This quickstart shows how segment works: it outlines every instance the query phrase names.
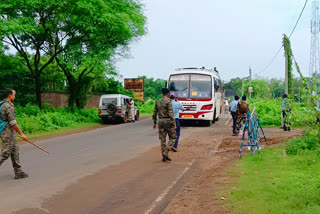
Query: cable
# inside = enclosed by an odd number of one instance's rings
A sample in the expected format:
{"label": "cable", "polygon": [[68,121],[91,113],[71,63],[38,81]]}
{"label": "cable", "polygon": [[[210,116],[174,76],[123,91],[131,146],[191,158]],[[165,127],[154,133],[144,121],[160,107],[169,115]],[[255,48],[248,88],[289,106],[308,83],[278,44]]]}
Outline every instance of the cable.
{"label": "cable", "polygon": [[259,74],[263,72],[268,69],[268,68],[273,62],[276,58],[282,49],[283,45],[279,48],[279,49],[275,55],[272,59],[264,69],[257,74]]}
{"label": "cable", "polygon": [[[297,20],[295,25],[289,36],[289,38],[291,37],[295,30],[301,18],[305,8],[308,1],[309,0],[306,0],[302,10],[299,16],[298,20]],[[280,52],[283,46],[283,43],[275,55],[270,62],[263,70],[258,73],[259,74],[267,70],[268,68],[273,62],[276,58]]]}
{"label": "cable", "polygon": [[301,18],[305,8],[308,1],[309,0],[306,0],[303,8],[295,25],[292,31],[289,36],[289,39],[294,32],[300,20],[300,18]]}

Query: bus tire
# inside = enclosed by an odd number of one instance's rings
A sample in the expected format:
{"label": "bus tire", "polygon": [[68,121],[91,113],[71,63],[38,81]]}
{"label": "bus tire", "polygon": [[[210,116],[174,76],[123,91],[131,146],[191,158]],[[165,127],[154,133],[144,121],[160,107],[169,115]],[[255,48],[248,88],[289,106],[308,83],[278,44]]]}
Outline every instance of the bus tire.
{"label": "bus tire", "polygon": [[216,119],[216,110],[215,108],[214,113],[212,123],[215,123]]}
{"label": "bus tire", "polygon": [[206,120],[205,122],[204,120],[205,126],[211,127],[210,126],[212,125],[212,121],[210,120]]}

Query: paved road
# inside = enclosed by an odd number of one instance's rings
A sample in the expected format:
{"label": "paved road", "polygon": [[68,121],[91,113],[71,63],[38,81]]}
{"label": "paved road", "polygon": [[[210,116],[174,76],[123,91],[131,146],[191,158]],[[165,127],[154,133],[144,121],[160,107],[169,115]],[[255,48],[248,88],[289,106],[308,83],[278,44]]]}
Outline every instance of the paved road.
{"label": "paved road", "polygon": [[[41,208],[41,205],[44,200],[62,191],[67,187],[75,183],[81,178],[98,172],[104,168],[134,158],[150,149],[151,147],[158,146],[159,142],[157,132],[152,130],[152,122],[150,118],[133,123],[116,125],[87,132],[42,141],[37,144],[51,152],[49,156],[41,151],[28,144],[20,146],[21,161],[23,168],[30,176],[30,178],[19,180],[13,180],[13,172],[10,159],[0,168],[0,202],[1,214],[9,213],[26,208]],[[187,127],[183,127],[184,139],[197,130],[197,128]]]}

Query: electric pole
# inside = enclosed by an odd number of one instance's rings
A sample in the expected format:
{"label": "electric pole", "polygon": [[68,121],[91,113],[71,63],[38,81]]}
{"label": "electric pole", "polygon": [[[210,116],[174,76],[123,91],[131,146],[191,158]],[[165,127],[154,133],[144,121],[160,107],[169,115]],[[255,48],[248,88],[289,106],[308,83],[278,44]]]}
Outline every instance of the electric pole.
{"label": "electric pole", "polygon": [[288,75],[288,55],[289,54],[285,53],[285,93],[288,94],[288,89],[289,91],[288,86],[288,80],[289,82]]}
{"label": "electric pole", "polygon": [[313,0],[312,7],[312,11],[311,30],[311,38],[310,57],[309,72],[309,76],[310,78],[315,77],[317,82],[320,66],[320,52],[319,45],[320,25],[319,6],[319,0]]}
{"label": "electric pole", "polygon": [[[251,91],[252,83],[252,71],[250,66],[249,68],[250,82],[250,89]],[[250,92],[250,98],[251,100],[251,96],[252,92]]]}

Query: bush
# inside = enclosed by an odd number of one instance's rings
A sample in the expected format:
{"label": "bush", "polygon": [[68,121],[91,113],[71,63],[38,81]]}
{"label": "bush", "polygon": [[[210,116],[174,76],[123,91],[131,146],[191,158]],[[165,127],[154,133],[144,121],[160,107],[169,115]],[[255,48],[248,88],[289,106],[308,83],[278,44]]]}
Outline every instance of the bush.
{"label": "bush", "polygon": [[28,104],[24,107],[16,106],[16,112],[17,120],[23,132],[27,134],[55,130],[59,129],[63,127],[75,127],[80,123],[89,122],[98,122],[101,120],[98,116],[98,109],[90,109],[86,110],[82,109],[81,110],[73,108],[74,109],[66,108],[67,109],[59,108],[54,108],[47,104],[43,105],[42,112],[38,106]]}
{"label": "bush", "polygon": [[[275,99],[252,99],[248,101],[250,106],[251,112],[255,106],[256,107],[257,113],[260,119],[261,125],[268,125],[281,126],[281,107],[283,100],[284,99],[280,98]],[[313,125],[317,118],[311,113],[310,114],[310,109],[306,107],[304,103],[298,103],[289,101],[291,110],[292,110],[290,122],[292,126],[301,126],[303,127]]]}
{"label": "bush", "polygon": [[314,130],[312,131],[307,131],[303,137],[297,138],[290,140],[289,141],[288,145],[287,145],[285,150],[288,155],[297,155],[297,154],[306,150],[312,151],[319,150],[319,148],[320,144],[319,139],[317,136],[318,132]]}

